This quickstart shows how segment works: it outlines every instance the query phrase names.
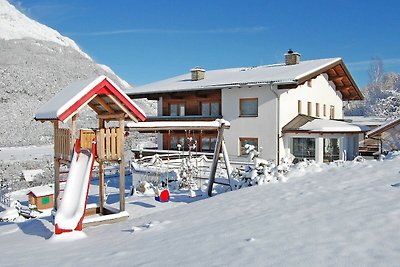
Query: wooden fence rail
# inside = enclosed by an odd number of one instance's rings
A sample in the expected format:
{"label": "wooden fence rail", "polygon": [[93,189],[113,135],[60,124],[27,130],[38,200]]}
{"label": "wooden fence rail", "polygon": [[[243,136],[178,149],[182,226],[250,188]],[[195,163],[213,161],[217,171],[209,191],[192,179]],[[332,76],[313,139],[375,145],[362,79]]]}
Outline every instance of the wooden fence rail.
{"label": "wooden fence rail", "polygon": [[110,161],[121,160],[123,151],[122,142],[122,133],[120,128],[109,128],[105,129],[100,129],[97,133],[97,153],[100,160]]}
{"label": "wooden fence rail", "polygon": [[54,156],[59,159],[62,159],[67,160],[71,153],[71,147],[72,149],[71,142],[71,132],[69,129],[63,128],[59,128],[55,130],[55,145],[55,154]]}

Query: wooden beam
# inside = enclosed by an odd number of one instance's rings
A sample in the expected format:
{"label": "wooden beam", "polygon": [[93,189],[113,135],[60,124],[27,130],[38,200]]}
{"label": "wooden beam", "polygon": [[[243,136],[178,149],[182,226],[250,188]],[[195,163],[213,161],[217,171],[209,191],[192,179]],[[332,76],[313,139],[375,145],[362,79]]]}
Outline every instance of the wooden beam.
{"label": "wooden beam", "polygon": [[120,181],[119,185],[120,195],[120,212],[125,211],[125,172],[124,155],[123,151],[124,147],[124,132],[125,120],[120,118],[119,123],[119,137],[118,135],[119,142],[118,142],[120,146],[119,145],[118,149],[121,153],[121,158],[119,163],[120,165]]}
{"label": "wooden beam", "polygon": [[58,208],[58,200],[60,189],[60,164],[59,160],[56,156],[56,148],[57,136],[56,138],[58,127],[59,129],[59,122],[57,121],[53,121],[54,131],[54,195],[53,199],[54,201],[54,205],[53,207],[56,212]]}
{"label": "wooden beam", "polygon": [[77,128],[77,119],[79,115],[78,114],[77,112],[72,118],[71,135],[71,146],[70,151],[74,150],[73,149],[74,143],[75,145],[75,141],[77,134],[76,135]]}
{"label": "wooden beam", "polygon": [[125,113],[114,113],[110,114],[100,114],[96,116],[100,119],[107,120],[118,120],[122,118],[125,118]]}
{"label": "wooden beam", "polygon": [[103,98],[99,96],[96,96],[94,100],[96,101],[105,109],[110,113],[114,113],[115,112]]}
{"label": "wooden beam", "polygon": [[99,170],[99,202],[100,214],[103,214],[104,212],[104,204],[105,200],[104,195],[104,184],[105,176],[104,167],[104,163],[102,159],[101,161],[100,159],[98,168]]}
{"label": "wooden beam", "polygon": [[[215,181],[215,177],[218,163],[219,157],[221,150],[223,138],[224,127],[221,127],[218,129],[217,142],[215,146],[213,160],[211,167],[209,179],[208,188],[208,196],[211,197],[212,195],[213,185]],[[220,125],[222,126],[224,124]]]}
{"label": "wooden beam", "polygon": [[101,114],[102,113],[95,104],[91,103],[88,104],[90,108],[94,110],[97,114]]}
{"label": "wooden beam", "polygon": [[342,76],[335,76],[337,77],[333,77],[328,80],[330,80],[336,83],[337,82],[342,82],[342,80],[346,77]]}
{"label": "wooden beam", "polygon": [[351,88],[351,86],[340,86],[335,88],[337,89],[335,90],[344,91],[352,89]]}
{"label": "wooden beam", "polygon": [[131,120],[132,118],[132,121],[137,122],[138,122],[138,119],[134,116],[130,110],[126,108],[123,104],[118,101],[119,100],[114,97],[116,96],[110,95],[108,97],[123,111],[128,115]]}

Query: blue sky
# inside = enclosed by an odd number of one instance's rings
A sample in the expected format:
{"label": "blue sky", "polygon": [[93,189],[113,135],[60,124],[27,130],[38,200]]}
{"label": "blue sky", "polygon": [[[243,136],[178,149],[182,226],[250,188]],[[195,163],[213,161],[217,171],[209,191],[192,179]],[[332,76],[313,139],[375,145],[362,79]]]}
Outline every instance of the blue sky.
{"label": "blue sky", "polygon": [[186,1],[182,0],[144,1],[118,0],[114,1],[98,0],[20,0],[10,1],[32,18],[57,30],[62,34],[74,39],[80,47],[98,62],[109,66],[121,77],[134,85],[141,85],[188,72],[192,67],[200,66],[206,69],[214,69],[269,64],[283,62],[283,54],[290,48],[302,54],[302,60],[334,57],[342,57],[357,83],[361,88],[369,82],[367,73],[371,58],[378,57],[383,60],[385,72],[393,71],[400,72],[400,18],[399,13],[400,1],[350,1],[346,0],[324,1],[306,1],[216,0]]}

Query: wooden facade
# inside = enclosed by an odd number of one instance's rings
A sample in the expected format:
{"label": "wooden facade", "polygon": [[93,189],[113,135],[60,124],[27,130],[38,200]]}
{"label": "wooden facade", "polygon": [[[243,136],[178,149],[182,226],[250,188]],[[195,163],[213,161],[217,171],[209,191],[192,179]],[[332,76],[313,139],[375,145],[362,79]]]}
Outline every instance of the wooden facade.
{"label": "wooden facade", "polygon": [[221,116],[221,90],[219,89],[217,90],[198,91],[190,92],[185,92],[164,94],[160,95],[162,98],[162,116],[171,116],[171,105],[176,105],[183,104],[185,109],[184,116],[196,116],[211,117],[211,114],[205,115],[202,111],[202,106],[207,103],[218,103],[218,114],[213,116]]}
{"label": "wooden facade", "polygon": [[[167,120],[193,120],[212,121],[222,117],[221,94],[220,88],[215,90],[208,90],[159,94],[150,98],[155,99],[162,99],[162,111],[160,115],[153,118],[149,118],[150,121]],[[177,150],[177,144],[181,144],[184,150],[188,150],[188,138],[191,137],[197,141],[197,151],[202,152],[210,152],[214,150],[215,144],[217,137],[217,131],[179,131],[175,130],[168,133],[162,133],[162,149],[166,149]]]}

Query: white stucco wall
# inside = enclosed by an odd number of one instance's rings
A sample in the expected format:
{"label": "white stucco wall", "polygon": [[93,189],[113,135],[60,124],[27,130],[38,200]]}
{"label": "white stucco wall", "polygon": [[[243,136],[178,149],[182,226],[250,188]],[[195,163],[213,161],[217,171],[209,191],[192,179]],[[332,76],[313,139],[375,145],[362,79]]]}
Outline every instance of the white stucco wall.
{"label": "white stucco wall", "polygon": [[[298,114],[298,100],[300,100],[302,104],[302,114],[308,115],[307,112],[307,103],[311,102],[312,111],[310,116],[316,117],[316,103],[319,103],[320,111],[320,117],[329,119],[330,111],[330,106],[335,106],[335,119],[343,119],[343,106],[341,93],[335,90],[335,86],[333,82],[328,81],[328,75],[322,74],[311,80],[311,86],[310,88],[307,82],[295,89],[285,90],[280,90],[281,116],[281,127],[285,125]],[[323,116],[323,105],[326,104],[326,116]]]}
{"label": "white stucco wall", "polygon": [[[307,82],[295,89],[285,90],[279,90],[280,96],[280,132],[283,127],[295,117],[298,115],[298,101],[301,100],[302,114],[308,115],[308,102],[311,102],[311,116],[316,117],[316,103],[319,103],[319,110],[320,108],[319,117],[322,118],[329,119],[330,113],[330,106],[334,106],[334,119],[343,119],[343,107],[342,96],[340,92],[335,90],[335,86],[334,83],[329,81],[327,74],[322,74],[311,80],[311,85]],[[288,155],[289,151],[287,144],[285,146],[283,138],[280,138],[279,146],[280,144],[281,157]],[[323,110],[324,104],[326,107],[326,112],[325,117]]]}
{"label": "white stucco wall", "polygon": [[[258,143],[259,147],[262,147],[262,157],[265,159],[276,159],[277,137],[276,106],[276,98],[269,85],[260,86],[243,87],[228,89],[223,89],[221,94],[222,104],[222,115],[224,119],[230,121],[231,124],[231,128],[225,132],[225,139],[228,153],[232,155],[240,155],[240,145],[239,138],[247,137],[248,138],[258,138]],[[258,117],[240,117],[240,98],[258,98]]]}

